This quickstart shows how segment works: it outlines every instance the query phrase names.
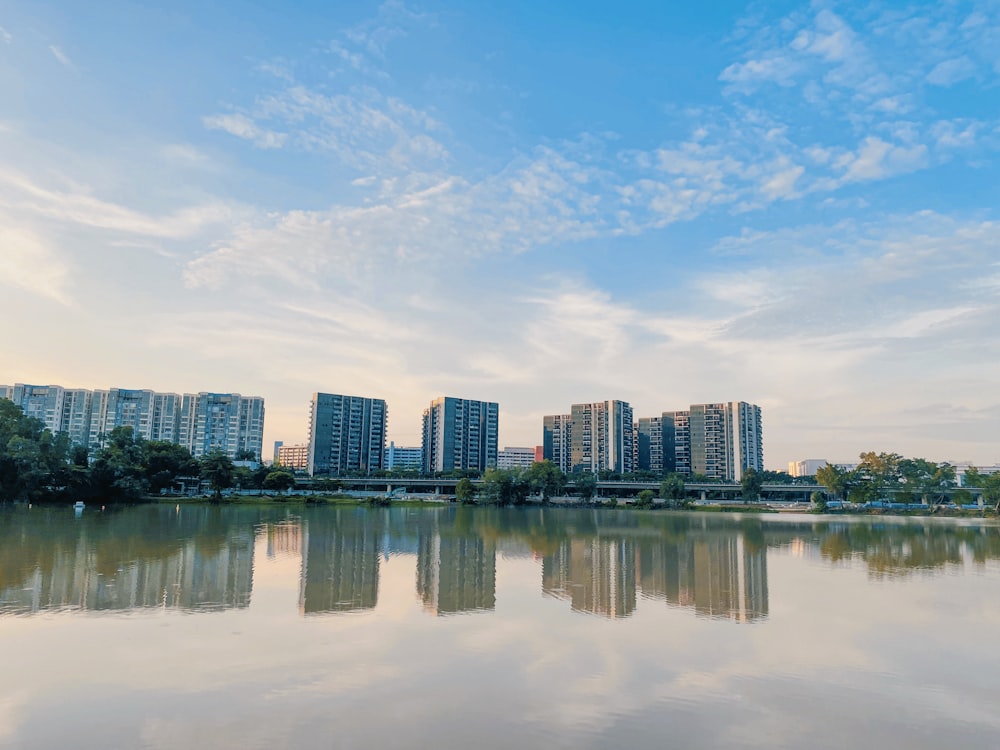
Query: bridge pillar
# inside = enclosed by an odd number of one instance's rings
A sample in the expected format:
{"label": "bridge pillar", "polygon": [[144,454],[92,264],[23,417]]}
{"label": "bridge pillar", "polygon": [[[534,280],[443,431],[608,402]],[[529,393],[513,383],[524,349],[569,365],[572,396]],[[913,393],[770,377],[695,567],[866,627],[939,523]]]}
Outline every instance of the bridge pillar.
{"label": "bridge pillar", "polygon": [[442,494],[441,487],[442,486],[436,486],[435,489],[435,494],[438,495]]}
{"label": "bridge pillar", "polygon": [[700,498],[701,502],[705,502],[707,499],[707,493],[705,490],[701,490],[700,493]]}

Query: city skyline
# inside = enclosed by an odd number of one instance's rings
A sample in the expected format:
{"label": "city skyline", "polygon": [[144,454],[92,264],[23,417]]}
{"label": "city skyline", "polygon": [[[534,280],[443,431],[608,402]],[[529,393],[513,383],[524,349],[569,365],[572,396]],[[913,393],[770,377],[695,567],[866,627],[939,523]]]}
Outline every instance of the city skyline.
{"label": "city skyline", "polygon": [[421,409],[441,392],[500,403],[500,446],[532,446],[553,407],[617,395],[640,417],[657,416],[665,406],[741,398],[766,412],[766,468],[817,456],[844,463],[869,450],[983,464],[997,463],[1000,284],[1000,102],[991,94],[1000,76],[1000,8],[988,2],[873,4],[722,2],[702,7],[638,3],[619,8],[564,3],[468,6],[442,0],[280,8],[177,2],[166,11],[125,3],[93,6],[13,0],[0,10],[0,288],[0,313],[8,325],[0,381],[96,389],[114,381],[168,393],[197,393],[208,385],[267,398],[264,444],[305,442],[311,392],[376,393],[393,407],[387,437],[403,447],[421,443]]}

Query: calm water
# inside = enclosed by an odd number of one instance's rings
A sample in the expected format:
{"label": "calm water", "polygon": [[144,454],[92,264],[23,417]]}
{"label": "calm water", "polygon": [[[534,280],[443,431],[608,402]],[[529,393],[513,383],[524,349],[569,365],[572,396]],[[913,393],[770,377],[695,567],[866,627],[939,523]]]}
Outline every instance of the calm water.
{"label": "calm water", "polygon": [[22,748],[503,748],[720,747],[1000,748],[1000,656],[1000,526],[943,520],[845,520],[572,510],[266,509],[154,506],[111,512],[0,508],[0,746]]}

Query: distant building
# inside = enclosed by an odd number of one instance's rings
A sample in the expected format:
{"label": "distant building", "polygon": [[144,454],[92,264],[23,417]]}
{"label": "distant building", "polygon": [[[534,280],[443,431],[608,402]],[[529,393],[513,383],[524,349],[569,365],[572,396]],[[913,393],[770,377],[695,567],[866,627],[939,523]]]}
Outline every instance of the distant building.
{"label": "distant building", "polygon": [[103,447],[111,431],[118,427],[132,427],[134,435],[143,439],[169,442],[186,446],[196,458],[212,450],[221,450],[234,460],[240,452],[252,453],[259,460],[263,441],[264,401],[262,397],[248,397],[235,393],[207,393],[191,394],[161,393],[146,389],[111,388],[104,390],[69,389],[53,385],[44,386],[18,384],[0,387],[0,393],[9,393],[10,397],[27,415],[39,418],[50,431],[66,433],[74,445],[84,445],[93,450]]}
{"label": "distant building", "polygon": [[569,473],[571,469],[571,427],[572,418],[570,414],[552,415],[543,417],[543,435],[542,456],[543,460],[548,460],[565,473]]}
{"label": "distant building", "polygon": [[423,468],[425,472],[444,472],[458,469],[480,471],[496,466],[498,449],[498,403],[448,397],[442,397],[433,401],[423,415]]}
{"label": "distant building", "polygon": [[692,474],[700,474],[712,479],[727,481],[741,481],[745,470],[752,468],[757,471],[763,470],[762,428],[760,407],[746,402],[721,403],[692,405],[689,410],[688,423]]}
{"label": "distant building", "polygon": [[386,469],[407,470],[421,470],[423,462],[423,453],[421,447],[410,447],[396,446],[394,442],[390,442],[386,464]]}
{"label": "distant building", "polygon": [[264,399],[260,397],[246,397],[236,393],[217,393],[201,392],[197,394],[184,394],[181,403],[179,435],[179,443],[188,447],[193,456],[197,457],[215,451],[225,452],[232,460],[242,453],[251,453],[259,460],[262,450],[264,414]]}
{"label": "distant building", "polygon": [[807,459],[788,463],[788,474],[793,477],[812,477],[816,475],[817,471],[825,466],[829,463],[826,459]]}
{"label": "distant building", "polygon": [[633,438],[633,415],[631,406],[625,401],[611,400],[600,402],[575,404],[571,406],[570,443],[570,458],[571,470],[589,472],[610,471],[620,473],[628,473],[634,471]]}
{"label": "distant building", "polygon": [[25,415],[38,420],[53,433],[62,432],[62,424],[65,389],[56,385],[38,385],[16,384],[11,387],[3,387],[10,392],[9,398],[22,409]]}
{"label": "distant building", "polygon": [[716,480],[740,481],[746,468],[763,470],[762,432],[760,407],[746,402],[730,402],[692,405],[685,411],[663,412],[660,417],[640,418],[636,423],[636,468],[662,474],[674,472],[686,475],[700,474]]}
{"label": "distant building", "polygon": [[543,446],[539,445],[534,447],[535,462],[540,462],[544,460],[544,451]]}
{"label": "distant building", "polygon": [[275,459],[275,463],[283,467],[293,469],[299,471],[306,471],[308,467],[308,458],[309,448],[308,444],[299,444],[295,445],[280,445]]}
{"label": "distant building", "polygon": [[506,447],[498,452],[497,461],[497,468],[503,469],[526,468],[530,468],[535,461],[535,447]]}
{"label": "distant building", "polygon": [[387,416],[387,404],[381,399],[325,393],[314,393],[311,406],[308,471],[311,476],[322,475],[338,476],[353,472],[371,473],[382,468],[385,462],[385,447]]}
{"label": "distant building", "polygon": [[283,441],[278,440],[273,442],[272,460],[277,462],[280,448],[284,445]]}
{"label": "distant building", "polygon": [[966,462],[959,462],[952,464],[956,473],[956,482],[958,486],[963,487],[968,486],[966,479],[966,473],[969,469],[974,468],[982,475],[990,475],[1000,472],[1000,464],[986,465],[979,465]]}

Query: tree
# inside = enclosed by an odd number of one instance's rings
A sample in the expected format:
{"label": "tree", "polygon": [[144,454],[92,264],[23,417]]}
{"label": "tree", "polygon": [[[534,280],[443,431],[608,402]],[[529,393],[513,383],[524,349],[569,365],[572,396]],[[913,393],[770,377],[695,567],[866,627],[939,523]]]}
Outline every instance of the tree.
{"label": "tree", "polygon": [[986,475],[981,474],[977,468],[971,465],[964,473],[964,477],[962,483],[964,487],[982,488]]}
{"label": "tree", "polygon": [[147,441],[141,444],[142,451],[141,458],[144,476],[148,484],[149,491],[154,494],[159,494],[163,488],[169,488],[179,476],[199,476],[199,466],[186,447],[165,441]]}
{"label": "tree", "polygon": [[680,474],[671,472],[661,481],[659,491],[660,497],[666,501],[672,507],[683,504],[686,498],[685,484],[683,478]]}
{"label": "tree", "polygon": [[936,464],[925,459],[915,458],[899,460],[899,472],[901,480],[908,491],[914,495],[919,496],[924,504],[930,504],[931,497],[938,501],[946,497],[947,489],[954,485],[955,471],[948,463]]}
{"label": "tree", "polygon": [[578,495],[585,502],[590,501],[596,493],[597,487],[597,479],[595,475],[589,472],[580,472],[572,475],[571,477]]}
{"label": "tree", "polygon": [[903,459],[901,455],[894,453],[884,453],[867,452],[859,454],[861,461],[856,471],[859,478],[864,480],[862,497],[869,500],[876,499],[882,499],[888,493],[893,493],[899,489],[901,480],[900,463]]}
{"label": "tree", "polygon": [[853,477],[853,472],[841,468],[828,463],[824,466],[819,468],[816,473],[816,479],[820,485],[824,486],[831,497],[837,500],[843,501],[846,500],[850,482]]}
{"label": "tree", "polygon": [[469,478],[464,477],[458,481],[456,488],[456,500],[463,504],[474,504],[477,490]]}
{"label": "tree", "polygon": [[760,493],[763,482],[760,472],[752,468],[746,468],[741,479],[742,497],[745,503],[757,502],[760,497]]}
{"label": "tree", "polygon": [[295,486],[295,479],[293,473],[280,469],[269,472],[266,476],[263,482],[263,488],[283,492],[288,490]]}
{"label": "tree", "polygon": [[522,472],[492,468],[488,468],[483,475],[480,495],[486,503],[498,505],[520,505],[526,502],[530,489],[529,485]]}
{"label": "tree", "polygon": [[566,482],[566,478],[562,471],[549,460],[544,460],[540,462],[534,462],[530,468],[526,471],[524,476],[529,484],[531,490],[542,495],[543,502],[548,502],[552,496],[562,491]]}
{"label": "tree", "polygon": [[201,478],[208,481],[213,492],[215,500],[221,500],[222,490],[227,489],[232,486],[234,478],[234,465],[227,455],[221,451],[213,451],[202,456],[199,461]]}
{"label": "tree", "polygon": [[984,503],[995,505],[995,512],[1000,513],[1000,472],[985,476],[981,481],[981,485],[983,490],[983,497]]}
{"label": "tree", "polygon": [[828,504],[827,500],[823,492],[817,490],[811,494],[811,501],[819,512],[826,512]]}
{"label": "tree", "polygon": [[637,500],[634,504],[635,507],[644,508],[649,508],[653,507],[655,494],[652,490],[644,489],[638,493]]}
{"label": "tree", "polygon": [[245,461],[254,462],[258,460],[258,456],[252,450],[244,448],[237,451],[235,455],[235,461]]}
{"label": "tree", "polygon": [[120,426],[114,428],[106,437],[106,444],[97,453],[91,468],[91,479],[94,492],[99,495],[117,496],[133,499],[140,497],[150,489],[144,466],[144,440],[140,437],[135,437],[132,426]]}

